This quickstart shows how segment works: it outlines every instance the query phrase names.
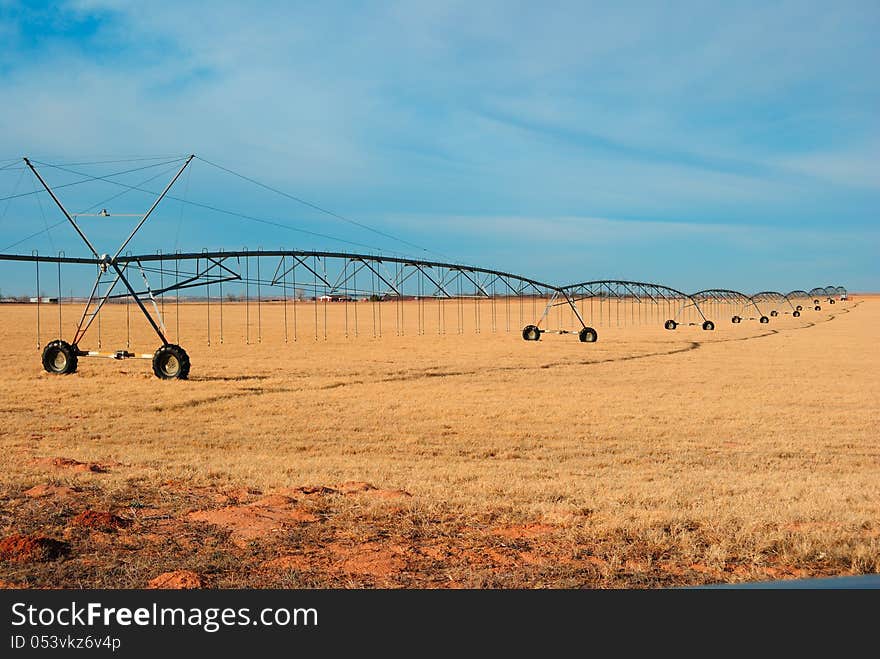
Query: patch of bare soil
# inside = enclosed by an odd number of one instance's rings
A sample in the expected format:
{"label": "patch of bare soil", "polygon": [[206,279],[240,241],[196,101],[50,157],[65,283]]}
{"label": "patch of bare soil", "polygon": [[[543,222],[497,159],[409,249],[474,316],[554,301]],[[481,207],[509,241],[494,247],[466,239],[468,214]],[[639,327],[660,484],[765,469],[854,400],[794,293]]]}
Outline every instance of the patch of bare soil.
{"label": "patch of bare soil", "polygon": [[76,488],[65,486],[58,486],[46,484],[41,484],[33,487],[25,491],[24,494],[29,497],[34,498],[52,497],[55,498],[67,498],[80,491]]}
{"label": "patch of bare soil", "polygon": [[230,530],[232,541],[239,546],[246,546],[249,542],[263,538],[279,532],[286,528],[319,521],[318,516],[300,507],[295,499],[279,494],[266,496],[249,504],[197,511],[188,514],[187,519],[191,521],[203,522]]}
{"label": "patch of bare soil", "polygon": [[109,470],[107,465],[91,462],[85,463],[71,458],[61,457],[47,457],[43,458],[38,458],[33,461],[33,464],[78,472],[106,473]]}
{"label": "patch of bare soil", "polygon": [[369,542],[363,544],[351,546],[336,543],[330,544],[328,548],[332,556],[330,568],[346,574],[365,575],[377,578],[389,578],[406,567],[406,547],[394,544],[382,544]]}
{"label": "patch of bare soil", "polygon": [[163,573],[150,580],[147,585],[147,589],[165,589],[172,590],[199,589],[204,587],[204,583],[201,577],[197,573],[187,570],[177,570]]}
{"label": "patch of bare soil", "polygon": [[69,549],[67,543],[44,536],[13,534],[0,541],[0,560],[8,561],[14,563],[25,563],[51,561],[64,555]]}
{"label": "patch of bare soil", "polygon": [[130,527],[132,523],[130,520],[120,517],[112,513],[92,510],[84,510],[71,520],[71,525],[82,528],[106,532],[111,532]]}
{"label": "patch of bare soil", "polygon": [[354,544],[334,541],[316,548],[308,553],[285,555],[263,562],[260,567],[264,569],[277,571],[304,570],[318,571],[339,576],[347,575],[368,577],[381,581],[390,579],[406,568],[407,562],[406,556],[411,550],[403,544],[391,543],[369,542]]}

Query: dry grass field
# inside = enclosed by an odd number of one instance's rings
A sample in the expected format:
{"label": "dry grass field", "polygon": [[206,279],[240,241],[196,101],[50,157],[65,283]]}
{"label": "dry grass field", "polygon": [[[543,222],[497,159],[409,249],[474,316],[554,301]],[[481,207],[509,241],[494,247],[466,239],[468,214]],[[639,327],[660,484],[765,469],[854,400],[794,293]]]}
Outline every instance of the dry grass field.
{"label": "dry grass field", "polygon": [[[418,332],[416,303],[402,303],[403,331],[397,330],[392,304],[383,305],[383,337],[372,337],[371,304],[358,303],[359,335],[344,338],[343,304],[328,304],[326,340],[322,306],[315,340],[314,305],[297,304],[297,337],[284,342],[281,304],[263,302],[245,345],[243,305],[224,305],[224,343],[220,345],[218,307],[211,306],[212,346],[206,346],[207,306],[181,305],[180,341],[193,359],[190,381],[158,381],[146,361],[81,359],[78,374],[56,377],[42,371],[34,332],[35,308],[28,305],[0,305],[0,335],[5,355],[0,392],[0,580],[5,587],[361,587],[639,588],[879,572],[880,563],[880,352],[876,344],[880,299],[856,295],[854,300],[761,325],[717,320],[717,329],[599,326],[599,343],[582,345],[570,334],[524,343],[516,313],[508,334],[501,318],[493,334],[487,309],[480,310],[481,331]],[[103,349],[125,348],[126,308],[117,305],[102,321]],[[158,345],[132,312],[133,350],[151,353]],[[42,344],[57,334],[57,306],[45,305],[41,322]],[[66,335],[80,310],[63,307]],[[168,309],[172,339],[178,321]]]}

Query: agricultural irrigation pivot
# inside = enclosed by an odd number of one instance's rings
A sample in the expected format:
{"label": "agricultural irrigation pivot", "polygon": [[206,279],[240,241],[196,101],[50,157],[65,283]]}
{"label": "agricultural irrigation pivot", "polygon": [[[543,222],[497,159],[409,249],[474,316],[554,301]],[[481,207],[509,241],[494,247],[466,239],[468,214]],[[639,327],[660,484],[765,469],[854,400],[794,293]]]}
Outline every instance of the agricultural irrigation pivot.
{"label": "agricultural irrigation pivot", "polygon": [[[79,357],[108,357],[117,359],[136,358],[151,359],[155,376],[164,379],[187,379],[190,368],[189,357],[184,349],[168,341],[160,313],[143,268],[137,264],[143,277],[148,296],[156,315],[155,320],[125,274],[127,267],[120,267],[119,256],[147,221],[153,212],[195,156],[191,153],[183,164],[112,256],[100,254],[28,158],[23,158],[25,162],[98,262],[99,270],[72,340],[68,342],[60,338],[47,343],[42,354],[42,362],[46,371],[59,374],[68,374],[76,371]],[[82,350],[79,346],[87,331],[120,280],[163,344],[152,354],[136,354],[122,350],[112,353]],[[102,276],[110,270],[115,271],[116,277],[92,310]]]}
{"label": "agricultural irrigation pivot", "polygon": [[[376,248],[173,196],[168,193],[194,159],[208,162],[191,154],[104,176],[94,176],[26,158],[20,171],[31,171],[44,190],[0,197],[0,201],[46,192],[65,217],[52,227],[69,223],[91,255],[78,256],[0,253],[0,262],[34,263],[36,267],[36,346],[42,350],[43,369],[54,374],[74,374],[82,357],[151,359],[154,373],[160,379],[187,379],[191,360],[180,344],[180,291],[203,288],[207,343],[211,346],[212,334],[224,343],[224,284],[230,301],[243,300],[244,343],[262,342],[264,290],[271,289],[274,314],[280,313],[283,341],[296,340],[304,325],[303,303],[309,303],[308,326],[314,328],[314,337],[327,339],[328,303],[346,337],[372,332],[374,339],[383,336],[383,310],[385,306],[385,332],[425,334],[463,333],[466,325],[476,332],[521,331],[524,342],[535,342],[554,334],[574,336],[584,344],[598,341],[597,327],[655,326],[671,330],[686,326],[714,332],[718,318],[729,317],[734,325],[750,319],[765,324],[783,313],[798,318],[805,309],[821,310],[820,301],[847,300],[845,287],[830,286],[782,293],[768,290],[753,294],[715,288],[689,293],[656,283],[624,280],[594,280],[564,285],[543,282],[524,275],[458,263],[379,254],[289,249],[226,250],[131,254],[125,251],[165,197],[204,209],[372,249]],[[99,180],[133,191],[148,193],[154,200],[144,214],[112,214],[117,217],[135,217],[133,229],[113,252],[102,254],[77,221],[80,216],[110,217],[109,211],[91,212],[106,202],[95,204],[89,212],[70,214],[35,165],[54,167],[85,178],[69,183],[56,183],[55,189]],[[98,271],[73,335],[63,340],[61,264],[93,267]],[[43,346],[40,330],[40,265],[49,262],[58,266],[58,337]],[[126,349],[102,353],[101,313],[108,311],[107,303],[122,299],[126,301]],[[159,346],[152,354],[134,354],[127,314],[133,300],[158,338]],[[122,183],[113,177],[152,167],[164,167],[160,177],[174,173],[161,193]],[[342,220],[367,227],[220,166],[207,163],[227,173]],[[81,348],[90,328],[94,326],[98,351]],[[166,294],[174,292],[174,323],[165,316]],[[256,315],[251,314],[251,291],[255,289]],[[212,326],[212,303],[219,321]],[[133,282],[136,269],[143,283]],[[227,310],[226,336],[231,335]],[[228,288],[244,293],[236,298]],[[401,240],[378,230],[386,238]]]}

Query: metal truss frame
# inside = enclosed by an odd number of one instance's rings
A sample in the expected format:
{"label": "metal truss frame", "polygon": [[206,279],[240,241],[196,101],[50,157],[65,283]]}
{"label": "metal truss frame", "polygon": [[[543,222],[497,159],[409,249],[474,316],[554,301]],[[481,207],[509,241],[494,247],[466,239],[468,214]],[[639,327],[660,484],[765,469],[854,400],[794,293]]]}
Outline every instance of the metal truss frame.
{"label": "metal truss frame", "polygon": [[623,298],[638,304],[657,304],[662,303],[681,304],[675,315],[676,319],[685,308],[693,307],[704,321],[708,320],[696,299],[691,295],[667,286],[656,283],[621,280],[594,280],[567,285],[560,288],[575,302],[586,299],[601,297],[608,298]]}
{"label": "metal truss frame", "polygon": [[744,315],[749,307],[753,308],[757,314],[757,317],[749,317],[753,320],[757,318],[761,323],[765,323],[769,322],[769,318],[765,315],[753,297],[743,292],[729,289],[716,289],[706,289],[693,294],[694,299],[704,303],[713,303],[733,306],[736,310],[731,319],[734,324],[741,322],[744,318],[738,314],[743,313]]}
{"label": "metal truss frame", "polygon": [[751,298],[757,305],[758,302],[765,303],[773,308],[770,311],[770,316],[777,316],[780,312],[780,308],[786,305],[790,308],[790,312],[786,311],[783,313],[794,313],[800,311],[791,301],[786,294],[775,291],[762,291],[752,295]]}
{"label": "metal truss frame", "polygon": [[[36,168],[28,158],[24,158],[24,162],[41,184],[72,227],[94,257],[94,262],[98,267],[98,273],[70,344],[81,356],[89,354],[79,351],[78,345],[112,293],[116,285],[121,281],[128,293],[123,296],[132,298],[164,345],[168,345],[160,313],[145,273],[138,260],[134,259],[137,264],[145,284],[145,291],[136,292],[125,273],[132,260],[119,257],[131,241],[141,229],[192,160],[195,155],[190,155],[139,221],[125,240],[121,243],[112,256],[100,254]],[[111,269],[117,274],[102,296],[98,300],[99,288],[103,277]],[[154,309],[155,319],[146,307],[141,297],[148,297]],[[93,311],[91,307],[97,298],[98,301]]]}

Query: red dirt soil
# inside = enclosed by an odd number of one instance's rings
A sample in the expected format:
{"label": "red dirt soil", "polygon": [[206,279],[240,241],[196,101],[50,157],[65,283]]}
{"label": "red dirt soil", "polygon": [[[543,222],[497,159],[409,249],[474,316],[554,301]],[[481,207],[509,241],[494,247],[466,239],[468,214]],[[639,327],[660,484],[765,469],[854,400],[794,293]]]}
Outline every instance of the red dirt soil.
{"label": "red dirt soil", "polygon": [[33,463],[38,465],[51,466],[60,469],[64,469],[79,472],[83,472],[104,473],[108,471],[107,466],[92,462],[88,463],[84,463],[70,458],[60,457],[48,457],[35,459]]}
{"label": "red dirt soil", "polygon": [[147,589],[166,589],[170,590],[189,589],[199,589],[204,587],[204,583],[201,577],[194,572],[187,570],[174,570],[176,571],[166,572],[159,575],[148,582]]}
{"label": "red dirt soil", "polygon": [[333,553],[333,561],[329,567],[346,574],[365,575],[377,578],[388,578],[405,568],[406,564],[405,556],[406,548],[396,545],[387,545],[383,546],[376,543],[369,542],[356,546],[348,546],[332,543],[327,548]]}
{"label": "red dirt soil", "polygon": [[93,529],[107,532],[111,532],[119,529],[128,528],[132,524],[131,520],[125,519],[108,512],[102,512],[91,510],[84,510],[71,520],[71,525],[82,528]]}
{"label": "red dirt soil", "polygon": [[65,554],[69,546],[65,543],[51,538],[41,536],[29,536],[17,534],[13,534],[0,541],[0,560],[16,563],[23,563],[53,560]]}
{"label": "red dirt soil", "polygon": [[229,506],[218,509],[196,511],[187,515],[187,520],[204,522],[231,530],[232,543],[244,547],[250,542],[280,531],[284,528],[319,521],[319,517],[299,507],[295,499],[279,494],[266,496],[252,503],[239,506]]}
{"label": "red dirt soil", "polygon": [[[385,491],[404,497],[400,490],[383,490],[363,481],[333,486],[290,487],[267,494],[251,488],[188,487],[181,481],[175,490],[125,492],[110,509],[124,512],[125,518],[106,510],[107,500],[94,496],[94,488],[84,488],[76,497],[81,512],[72,518],[69,503],[19,494],[16,505],[31,512],[32,523],[0,543],[0,559],[16,571],[1,575],[11,587],[24,580],[28,587],[78,587],[77,570],[98,574],[109,561],[127,565],[133,551],[144,556],[124,586],[174,589],[246,586],[253,587],[441,587],[496,587],[602,585],[660,586],[749,579],[821,576],[829,567],[778,564],[762,565],[734,561],[712,565],[699,561],[661,560],[635,551],[619,559],[607,555],[607,538],[573,540],[566,528],[541,519],[501,521],[493,516],[459,520],[453,513],[437,515],[415,527],[407,522],[407,510],[396,501],[370,500]],[[143,501],[145,506],[125,508],[123,502]],[[54,519],[54,527],[46,527],[47,518]],[[45,563],[63,555],[64,561]],[[572,576],[560,581],[559,572]],[[51,540],[53,534],[66,542]]]}
{"label": "red dirt soil", "polygon": [[320,569],[325,572],[346,575],[368,576],[377,579],[387,579],[404,569],[407,563],[406,558],[408,547],[396,544],[384,544],[369,542],[357,545],[344,544],[340,542],[332,542],[320,547],[320,551],[304,554],[290,554],[266,561],[261,564],[262,569],[279,571]]}
{"label": "red dirt soil", "polygon": [[64,486],[57,486],[44,484],[35,486],[25,491],[24,494],[29,497],[34,498],[49,497],[66,498],[80,491],[75,488]]}

